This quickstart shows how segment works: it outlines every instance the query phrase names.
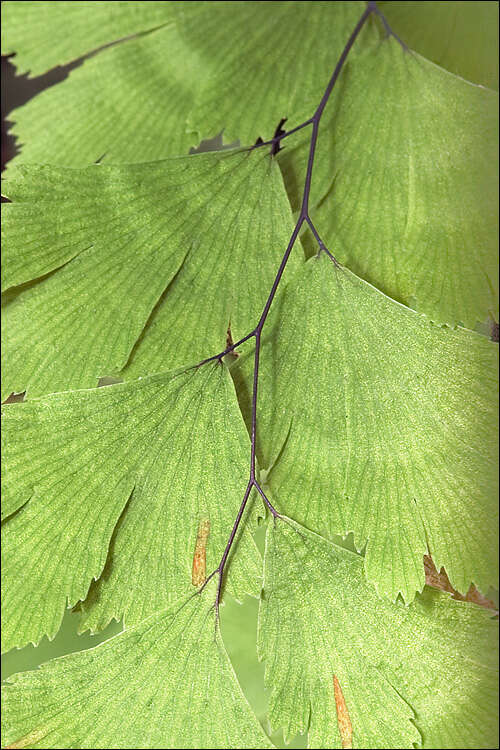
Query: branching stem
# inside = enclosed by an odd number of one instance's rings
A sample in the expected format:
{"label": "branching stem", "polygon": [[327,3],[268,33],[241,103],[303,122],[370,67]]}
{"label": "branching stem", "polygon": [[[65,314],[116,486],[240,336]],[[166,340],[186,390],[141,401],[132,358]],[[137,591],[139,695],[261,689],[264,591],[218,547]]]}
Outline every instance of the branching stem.
{"label": "branching stem", "polygon": [[[308,159],[301,208],[293,231],[282,259],[271,289],[256,327],[243,338],[232,344],[219,354],[199,362],[199,366],[216,360],[222,361],[222,358],[250,339],[255,337],[255,346],[251,411],[251,442],[250,475],[238,513],[218,567],[207,578],[206,583],[217,573],[219,577],[215,606],[217,621],[219,617],[219,606],[221,601],[224,570],[252,489],[258,492],[274,518],[280,518],[280,515],[270,502],[258,481],[256,473],[257,407],[261,336],[263,328],[290,255],[302,227],[306,222],[318,244],[319,252],[325,252],[335,264],[339,265],[334,256],[329,252],[314,225],[309,213],[309,203],[314,161],[321,117],[337,80],[350,51],[369,16],[373,13],[380,17],[388,34],[394,35],[375,2],[369,2],[349,38],[341,54],[317,108],[311,117],[299,125],[266,141],[259,141],[248,150],[271,145],[271,153],[275,153],[277,144],[283,139],[312,124]],[[403,43],[396,37],[403,47]]]}

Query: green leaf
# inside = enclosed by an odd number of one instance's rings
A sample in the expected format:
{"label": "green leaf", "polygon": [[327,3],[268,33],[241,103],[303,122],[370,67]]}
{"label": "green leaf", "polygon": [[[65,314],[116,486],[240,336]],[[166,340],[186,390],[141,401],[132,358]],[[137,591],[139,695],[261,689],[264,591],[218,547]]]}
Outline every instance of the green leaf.
{"label": "green leaf", "polygon": [[28,389],[29,395],[97,385],[98,377],[118,373],[128,362],[127,377],[136,377],[200,361],[225,349],[229,324],[235,342],[255,326],[292,228],[291,213],[278,166],[263,152],[227,152],[189,156],[136,166],[110,167],[95,165],[82,170],[48,167],[22,167],[6,181],[6,192],[14,202],[4,206],[4,288],[39,278],[38,283],[22,290],[6,308],[3,318],[2,394]]}
{"label": "green leaf", "polygon": [[[119,633],[123,630],[121,623],[113,620],[108,627],[96,634],[86,633],[82,634],[78,633],[79,615],[75,610],[67,610],[65,614],[59,631],[52,640],[44,637],[38,645],[29,644],[20,649],[15,648],[1,656],[1,664],[2,680],[5,680],[17,672],[34,670],[47,661],[67,654],[84,650],[91,648]],[[246,596],[246,601],[251,602],[258,606],[258,600]],[[236,605],[242,610],[241,605]]]}
{"label": "green leaf", "polygon": [[[417,55],[403,51],[396,41],[379,42],[382,27],[371,20],[356,44],[323,121],[314,176],[312,212],[325,241],[352,270],[393,297],[443,322],[460,323],[472,328],[490,315],[498,319],[497,249],[497,162],[498,96],[444,71]],[[185,152],[205,136],[225,130],[226,136],[250,146],[258,136],[270,137],[282,116],[290,129],[312,115],[341,48],[362,12],[363,3],[201,3],[156,4],[169,21],[153,32],[103,51],[76,70],[65,81],[45,91],[14,114],[23,143],[22,160],[78,165],[102,158],[137,162]],[[298,205],[308,153],[308,130],[289,139],[280,157],[293,207]],[[21,67],[25,58],[32,64],[34,54],[22,53],[29,44],[19,29],[24,25],[17,8],[30,3],[6,4],[7,25],[14,25]],[[38,33],[53,35],[49,8]],[[129,25],[137,10],[133,2],[120,23]],[[281,71],[270,87],[269,70]],[[105,2],[99,4],[103,17],[110,13]],[[83,22],[79,2],[72,12]],[[331,50],[331,55],[317,55],[318,48]],[[47,44],[41,44],[39,54],[43,60]],[[461,4],[459,19],[468,17]],[[240,92],[236,102],[231,92]],[[59,113],[55,123],[50,113]],[[54,11],[57,26],[60,12]]]}
{"label": "green leaf", "polygon": [[392,28],[410,47],[448,70],[476,83],[498,90],[498,29],[499,13],[498,2],[449,2],[414,2],[405,0],[405,2],[382,2],[378,3]]}
{"label": "green leaf", "polygon": [[154,0],[135,2],[128,0],[118,0],[114,2],[96,2],[92,0],[54,2],[50,0],[18,2],[3,3],[2,46],[2,55],[16,54],[16,62],[33,75],[38,75],[58,65],[68,63],[102,46],[116,41],[133,34],[140,34],[173,20],[173,3]]}
{"label": "green leaf", "polygon": [[[358,550],[366,546],[366,573],[380,593],[394,599],[400,591],[407,602],[424,586],[423,556],[429,549],[438,570],[444,565],[454,588],[465,594],[472,582],[483,592],[498,581],[497,531],[495,521],[498,517],[498,346],[484,337],[466,330],[435,326],[430,320],[396,303],[323,255],[309,260],[286,289],[276,307],[262,348],[258,432],[261,466],[271,471],[266,478],[279,510],[320,533],[345,535],[353,530]],[[247,357],[238,361],[237,389],[242,392],[241,380],[248,366]]]}
{"label": "green leaf", "polygon": [[[206,550],[207,574],[218,565],[246,485],[249,442],[237,405],[233,384],[224,366],[213,364],[181,373],[169,373],[93,390],[61,393],[30,402],[4,407],[3,452],[6,492],[4,514],[13,514],[3,526],[2,563],[4,626],[2,634],[5,650],[57,633],[67,602],[70,607],[86,597],[92,578],[98,579],[86,604],[84,627],[103,628],[111,619],[123,616],[127,627],[193,590],[191,571],[198,529],[204,520],[211,522]],[[261,573],[260,557],[251,536],[243,530],[238,535],[238,554],[231,561],[228,577],[229,589],[240,599],[245,592],[258,596]]]}
{"label": "green leaf", "polygon": [[215,577],[199,595],[195,595],[167,611],[158,612],[137,626],[90,650],[56,659],[38,670],[12,677],[4,691],[3,725],[5,745],[14,742],[16,747],[45,748],[159,748],[238,747],[267,748],[272,746],[259,724],[241,690],[223,644],[215,619],[214,605],[216,582]]}
{"label": "green leaf", "polygon": [[[410,607],[381,600],[364,579],[361,558],[336,546],[286,518],[269,524],[266,547],[264,588],[259,617],[259,655],[266,660],[266,681],[271,691],[271,725],[284,725],[288,737],[309,727],[309,747],[410,748],[421,741],[423,748],[496,748],[497,723],[494,712],[498,676],[496,666],[497,627],[489,612],[469,604],[454,602],[448,596],[428,589]],[[340,744],[333,676],[340,684],[352,726],[352,744]]]}
{"label": "green leaf", "polygon": [[[271,733],[268,717],[268,705],[269,693],[264,688],[264,676],[265,668],[263,663],[259,662],[256,650],[256,638],[259,607],[259,601],[254,598],[246,597],[240,605],[230,598],[224,600],[224,608],[221,613],[220,623],[222,636],[230,659],[236,672],[240,684],[252,708],[264,729],[276,747],[289,749],[307,747],[307,736],[299,736],[290,744],[284,744],[282,730]],[[261,540],[264,544],[266,528],[263,526],[258,530],[263,532]]]}
{"label": "green leaf", "polygon": [[[91,163],[106,154],[106,159],[124,162],[139,162],[185,153],[204,137],[212,137],[223,129],[228,140],[237,139],[249,146],[259,137],[271,138],[281,117],[288,117],[287,127],[299,124],[310,115],[320,99],[340,51],[365,8],[364,2],[272,2],[194,2],[155,3],[159,9],[146,12],[137,32],[159,22],[164,11],[166,24],[153,32],[101,51],[60,82],[12,113],[16,134],[23,145],[22,160],[73,166]],[[27,2],[21,11],[19,2],[5,3],[5,35],[8,51],[16,47],[18,68],[44,69],[47,58],[54,62],[53,48],[60,49],[60,62],[67,60],[67,27],[59,28],[64,9],[48,7],[42,15],[38,3]],[[118,32],[110,22],[108,42],[116,39],[131,22],[139,3],[123,3],[128,6]],[[89,51],[104,40],[104,30],[95,31],[96,19],[88,12]],[[352,54],[363,54],[365,47],[380,37],[371,22]],[[73,3],[72,17],[80,19],[88,4]],[[100,17],[113,12],[106,8],[115,2],[100,2]],[[83,54],[83,44],[76,45],[74,55]],[[25,24],[26,16],[38,19],[38,23]],[[85,36],[85,27],[79,24],[78,37]],[[10,27],[16,31],[11,41]],[[37,43],[36,53],[29,50]]]}
{"label": "green leaf", "polygon": [[[433,320],[475,328],[476,322],[498,317],[498,95],[452,75],[415,54],[407,53],[391,38],[374,51],[354,62],[343,74],[342,85],[334,92],[320,135],[320,153],[328,159],[330,184],[327,191],[313,179],[310,214],[325,244],[340,262],[393,298],[429,315]],[[304,136],[290,144],[283,169],[293,208],[298,206],[309,146]]]}
{"label": "green leaf", "polygon": [[[68,606],[82,615],[81,629],[102,630],[112,618],[124,618],[126,632],[95,650],[63,659],[8,686],[6,743],[11,747],[270,747],[242,695],[214,621],[216,578],[201,592],[195,592],[221,559],[248,477],[249,443],[241,415],[248,421],[250,349],[231,364],[198,364],[254,329],[291,231],[310,144],[305,128],[286,140],[276,159],[266,149],[164,159],[218,133],[219,148],[237,136],[245,146],[272,135],[281,117],[289,129],[314,113],[339,53],[367,4],[308,2],[30,3],[8,3],[7,45],[34,71],[79,57],[68,77],[14,113],[24,158],[65,166],[14,167],[6,189],[13,201],[5,210],[4,389],[35,393],[86,387],[121,377],[131,382],[93,390],[58,393],[5,409],[4,636],[7,648],[54,635]],[[263,334],[257,420],[259,480],[279,510],[295,517],[270,519],[258,652],[265,660],[273,723],[289,734],[308,732],[311,747],[351,746],[358,747],[494,747],[494,627],[489,614],[424,589],[423,554],[429,552],[463,593],[473,581],[484,591],[497,579],[497,348],[483,337],[439,323],[477,327],[498,315],[496,271],[497,96],[399,47],[372,15],[357,42],[321,122],[310,204],[313,219],[331,251],[352,270],[334,266],[325,255],[301,265],[301,247],[296,248]],[[248,508],[225,569],[223,598],[259,594],[262,566],[253,538],[259,511]],[[260,695],[249,652],[233,641],[247,689]],[[458,25],[445,60],[467,62]],[[366,557],[346,552],[309,530],[354,544]],[[249,620],[232,628],[242,638],[252,628]],[[340,690],[348,705],[341,723]],[[434,6],[416,18],[438,17]]]}

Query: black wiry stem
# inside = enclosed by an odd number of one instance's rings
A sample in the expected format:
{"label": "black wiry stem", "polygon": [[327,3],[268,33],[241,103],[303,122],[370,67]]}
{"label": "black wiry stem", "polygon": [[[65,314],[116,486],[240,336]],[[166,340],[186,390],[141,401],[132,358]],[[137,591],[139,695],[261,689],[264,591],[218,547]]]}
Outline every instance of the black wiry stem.
{"label": "black wiry stem", "polygon": [[219,354],[201,361],[199,365],[217,360],[222,361],[223,357],[251,338],[255,338],[251,423],[251,442],[250,475],[238,513],[218,567],[207,578],[203,588],[214,575],[218,574],[219,578],[215,606],[217,622],[219,618],[219,607],[221,599],[224,569],[248,500],[253,488],[258,492],[275,519],[281,517],[265,494],[256,477],[256,459],[257,413],[259,367],[262,331],[289,257],[302,227],[306,223],[310,228],[319,246],[319,252],[325,252],[335,264],[339,265],[333,255],[329,252],[316,229],[309,213],[309,203],[313,168],[320,123],[323,112],[348,55],[369,16],[374,13],[381,18],[388,33],[392,33],[385,19],[374,2],[369,2],[349,38],[342,52],[318,106],[312,117],[293,129],[280,134],[267,141],[258,141],[250,150],[270,145],[272,154],[276,153],[276,147],[282,139],[311,124],[312,128],[301,209],[269,294],[256,327],[248,334],[237,342],[232,344]]}

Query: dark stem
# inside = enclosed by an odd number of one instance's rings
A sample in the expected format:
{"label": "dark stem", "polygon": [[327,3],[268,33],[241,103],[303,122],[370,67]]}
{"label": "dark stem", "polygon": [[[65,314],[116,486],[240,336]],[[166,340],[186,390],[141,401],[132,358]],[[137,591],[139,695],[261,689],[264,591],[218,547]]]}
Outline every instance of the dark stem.
{"label": "dark stem", "polygon": [[[312,124],[318,125],[323,111],[347,57],[356,39],[363,27],[368,17],[374,13],[380,18],[386,30],[388,35],[394,36],[404,49],[407,50],[406,45],[395,35],[381,11],[377,7],[376,2],[369,2],[365,10],[353,31],[340,56],[330,80],[319,104],[313,116],[292,129],[278,135],[267,141],[261,141],[253,145],[249,150],[269,145],[273,148],[283,139]],[[304,189],[304,193],[309,199],[310,184],[312,173],[308,165],[308,169],[306,175],[306,184]],[[317,139],[317,127],[316,134],[311,136],[311,146],[314,146],[312,158],[314,159],[314,151]],[[307,179],[309,176],[309,188],[307,185]],[[311,158],[311,149],[309,156]]]}
{"label": "dark stem", "polygon": [[306,218],[306,220],[309,226],[318,245],[318,253],[319,255],[322,251],[326,253],[329,258],[333,261],[336,267],[340,268],[340,265],[334,256],[330,252],[322,240],[314,224],[308,215]]}
{"label": "dark stem", "polygon": [[221,597],[223,578],[223,571],[232,545],[234,540],[252,488],[253,484],[252,480],[250,480],[247,485],[244,495],[243,500],[241,504],[230,535],[220,562],[218,567],[215,572],[219,572],[219,578],[215,605],[216,611],[216,619],[218,622],[219,616],[219,608]]}
{"label": "dark stem", "polygon": [[376,1],[368,4],[373,6],[373,11],[383,24],[387,35],[392,37],[398,42],[405,52],[411,52],[407,46],[400,38],[391,28],[387,20],[384,15],[377,6]]}
{"label": "dark stem", "polygon": [[271,156],[276,153],[279,142],[284,138],[311,124],[312,128],[301,209],[293,231],[257,325],[251,332],[219,354],[201,361],[198,366],[217,360],[221,361],[224,356],[249,339],[255,337],[255,350],[253,374],[253,384],[251,410],[251,442],[250,475],[243,498],[230,535],[218,567],[207,579],[206,583],[218,572],[219,578],[215,607],[218,621],[222,589],[224,569],[244,511],[253,488],[259,493],[274,518],[280,518],[280,515],[269,501],[258,481],[256,475],[257,407],[260,352],[262,331],[289,257],[304,222],[309,226],[319,246],[319,252],[324,252],[338,265],[336,260],[323,243],[309,215],[309,204],[313,167],[321,117],[340,73],[351,49],[366,21],[373,12],[380,17],[386,28],[391,33],[387,23],[374,2],[370,2],[361,16],[341,54],[318,106],[312,117],[289,131],[281,132],[268,141],[256,143],[250,150],[271,144]]}
{"label": "dark stem", "polygon": [[268,146],[274,146],[279,143],[285,138],[289,136],[306,127],[312,123],[312,118],[308,119],[299,125],[291,129],[273,137],[273,138],[267,141],[259,141],[255,144],[249,148],[250,151],[255,150],[253,149]]}

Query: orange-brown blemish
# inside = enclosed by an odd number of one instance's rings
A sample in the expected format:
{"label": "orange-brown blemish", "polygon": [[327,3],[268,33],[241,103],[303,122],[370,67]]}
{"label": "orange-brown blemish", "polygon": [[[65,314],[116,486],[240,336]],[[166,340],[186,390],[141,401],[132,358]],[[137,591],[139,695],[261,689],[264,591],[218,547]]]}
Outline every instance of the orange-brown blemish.
{"label": "orange-brown blemish", "polygon": [[194,552],[192,568],[192,585],[198,587],[204,583],[206,579],[206,548],[210,530],[210,519],[203,519],[199,525]]}
{"label": "orange-brown blemish", "polygon": [[47,729],[35,729],[27,735],[21,738],[8,746],[5,747],[5,750],[21,750],[24,748],[29,748],[37,742],[42,739],[47,735],[48,731]]}
{"label": "orange-brown blemish", "polygon": [[[234,342],[232,336],[231,328],[231,324],[229,321],[228,330],[227,328],[226,347],[228,348],[232,346],[233,346]],[[235,357],[240,357],[239,353],[235,350],[234,350],[230,353]]]}
{"label": "orange-brown blemish", "polygon": [[352,727],[350,717],[341,687],[335,674],[333,677],[335,701],[336,705],[338,727],[341,739],[342,748],[353,749],[352,738]]}
{"label": "orange-brown blemish", "polygon": [[444,567],[438,572],[430,555],[424,555],[424,561],[426,585],[451,593],[455,600],[472,602],[485,608],[496,610],[494,602],[479,592],[477,588],[471,584],[468,593],[463,595],[456,591],[451,584]]}

